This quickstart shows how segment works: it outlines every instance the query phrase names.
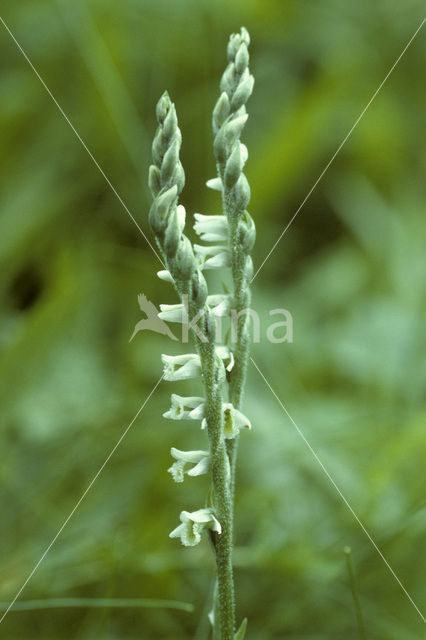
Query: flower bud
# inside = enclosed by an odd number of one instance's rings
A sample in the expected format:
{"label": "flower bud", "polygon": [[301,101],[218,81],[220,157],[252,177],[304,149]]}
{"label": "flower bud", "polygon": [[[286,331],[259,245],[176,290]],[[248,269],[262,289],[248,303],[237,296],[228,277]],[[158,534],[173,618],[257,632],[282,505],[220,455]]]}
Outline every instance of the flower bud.
{"label": "flower bud", "polygon": [[233,188],[233,194],[235,205],[235,209],[238,211],[243,211],[247,206],[250,200],[250,187],[246,177],[242,172],[237,182]]}
{"label": "flower bud", "polygon": [[207,297],[208,291],[207,284],[205,279],[201,271],[198,268],[192,278],[192,296],[193,300],[197,307],[197,308],[201,308],[205,303]]}
{"label": "flower bud", "polygon": [[150,209],[148,218],[149,222],[154,234],[157,236],[161,235],[163,233],[166,223],[166,221],[161,218],[158,212],[157,207],[156,201],[154,201]]}
{"label": "flower bud", "polygon": [[246,261],[244,271],[244,276],[247,282],[250,282],[253,276],[254,269],[253,262],[253,261],[250,255],[246,256]]}
{"label": "flower bud", "polygon": [[167,91],[165,91],[157,103],[156,108],[156,116],[159,123],[162,124],[167,115],[169,109],[171,104],[170,98]]}
{"label": "flower bud", "polygon": [[244,26],[240,28],[241,38],[244,43],[245,41],[246,46],[248,47],[250,43],[250,36],[246,28]]}
{"label": "flower bud", "polygon": [[162,131],[159,126],[154,137],[152,145],[152,154],[154,163],[159,167],[161,164],[166,148],[166,146]]}
{"label": "flower bud", "polygon": [[177,208],[175,208],[169,216],[167,225],[165,233],[164,244],[164,249],[166,254],[169,259],[173,259],[175,257],[179,243],[181,235],[181,229],[178,218]]}
{"label": "flower bud", "polygon": [[240,149],[242,165],[244,166],[248,158],[248,150],[245,144],[241,143],[240,144]]}
{"label": "flower bud", "polygon": [[240,34],[232,34],[230,37],[227,47],[227,55],[228,59],[230,62],[234,60],[237,51],[242,41],[241,38]]}
{"label": "flower bud", "polygon": [[218,163],[223,163],[226,159],[226,141],[224,131],[225,125],[222,125],[218,131],[214,139],[213,146],[215,156]]}
{"label": "flower bud", "polygon": [[221,92],[225,92],[229,95],[231,95],[235,89],[237,82],[235,75],[235,67],[232,61],[226,68],[222,76],[220,83],[220,88]]}
{"label": "flower bud", "polygon": [[161,169],[161,180],[163,185],[164,185],[170,182],[174,172],[176,165],[179,160],[179,155],[180,145],[179,140],[175,138],[167,150],[163,158]]}
{"label": "flower bud", "polygon": [[254,222],[252,218],[248,212],[245,210],[239,222],[237,232],[237,239],[242,249],[246,253],[250,253],[253,248],[255,242],[256,236],[256,231]]}
{"label": "flower bud", "polygon": [[225,186],[230,189],[235,185],[241,174],[242,168],[241,156],[240,149],[240,144],[238,141],[234,146],[232,151],[226,163],[224,177]]}
{"label": "flower bud", "polygon": [[156,198],[155,204],[159,215],[165,222],[167,219],[171,205],[177,197],[177,186],[173,185]]}
{"label": "flower bud", "polygon": [[182,235],[180,239],[176,255],[176,276],[178,280],[186,281],[190,279],[195,266],[195,259],[191,243],[185,235]]}
{"label": "flower bud", "polygon": [[161,189],[160,171],[156,165],[150,165],[149,171],[148,184],[154,198],[156,197]]}
{"label": "flower bud", "polygon": [[231,149],[236,141],[240,138],[243,129],[245,125],[248,118],[248,114],[244,114],[233,119],[226,123],[223,128],[224,132],[224,135],[228,149]]}
{"label": "flower bud", "polygon": [[226,92],[223,92],[217,101],[213,111],[213,129],[215,133],[216,133],[229,115],[230,111],[230,107],[229,100],[228,96]]}
{"label": "flower bud", "polygon": [[232,98],[231,103],[231,109],[236,112],[242,106],[246,103],[251,94],[253,90],[254,82],[254,78],[252,75],[248,75],[248,77],[244,81],[240,82]]}
{"label": "flower bud", "polygon": [[247,46],[243,41],[236,54],[235,59],[235,66],[237,73],[241,74],[247,67],[249,62],[249,55],[248,51]]}
{"label": "flower bud", "polygon": [[183,167],[180,161],[178,161],[175,167],[175,168],[171,181],[172,183],[176,184],[179,195],[181,193],[184,187],[185,183],[185,175]]}
{"label": "flower bud", "polygon": [[171,104],[167,115],[163,123],[163,135],[166,140],[170,140],[177,128],[177,117],[175,108],[174,104]]}
{"label": "flower bud", "polygon": [[208,342],[214,344],[216,329],[216,322],[215,317],[210,308],[206,308],[202,318],[202,331]]}

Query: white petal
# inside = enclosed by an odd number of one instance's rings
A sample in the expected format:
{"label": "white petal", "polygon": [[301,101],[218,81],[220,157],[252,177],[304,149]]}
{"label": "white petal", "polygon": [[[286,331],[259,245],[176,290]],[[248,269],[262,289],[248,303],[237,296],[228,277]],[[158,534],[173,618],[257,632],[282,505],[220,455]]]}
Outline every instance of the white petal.
{"label": "white petal", "polygon": [[166,418],[178,420],[185,419],[190,419],[197,420],[201,419],[204,413],[204,408],[205,400],[201,397],[183,397],[176,394],[171,394],[171,407],[163,416]]}
{"label": "white petal", "polygon": [[178,205],[176,211],[177,212],[178,224],[181,232],[183,231],[185,224],[186,213],[185,209],[183,205]]}
{"label": "white petal", "polygon": [[175,305],[160,304],[161,311],[158,313],[158,317],[163,320],[169,322],[175,322],[182,323],[183,319],[183,304],[173,304]]}
{"label": "white petal", "polygon": [[196,213],[194,215],[196,221],[193,228],[203,241],[208,242],[220,242],[228,240],[228,231],[229,227],[227,217],[223,215],[207,215]]}
{"label": "white petal", "polygon": [[231,439],[237,436],[241,428],[251,429],[251,425],[250,421],[242,412],[238,410],[233,407],[232,403],[223,403],[222,407],[224,412],[224,439]]}
{"label": "white petal", "polygon": [[177,483],[182,483],[184,480],[184,468],[185,464],[183,461],[179,460],[175,462],[168,468],[168,472],[172,474],[173,480]]}
{"label": "white petal", "polygon": [[222,294],[215,294],[207,297],[206,303],[211,309],[215,316],[220,317],[224,317],[229,315],[231,299],[230,295]]}
{"label": "white petal", "polygon": [[173,530],[169,535],[170,538],[176,538],[181,536],[183,529],[184,531],[185,525],[183,524],[181,524]]}
{"label": "white petal", "polygon": [[220,523],[215,517],[212,513],[212,521],[211,530],[215,531],[220,534],[221,534],[222,530]]}
{"label": "white petal", "polygon": [[234,355],[232,350],[228,346],[224,345],[217,345],[216,348],[216,354],[221,358],[224,363],[230,361],[226,365],[226,369],[229,373],[231,371],[234,365]]}
{"label": "white petal", "polygon": [[202,523],[208,523],[213,518],[211,509],[207,508],[202,508],[191,513],[183,512],[187,518],[191,519],[193,522]]}
{"label": "white petal", "polygon": [[209,452],[204,450],[184,451],[179,450],[173,447],[171,449],[171,454],[176,460],[180,460],[191,463],[198,463],[204,458],[209,456]]}
{"label": "white petal", "polygon": [[200,269],[207,269],[220,268],[229,265],[230,258],[229,257],[229,251],[226,247],[219,245],[206,247],[199,245],[194,245],[194,249]]}
{"label": "white petal", "polygon": [[188,417],[191,419],[196,420],[201,420],[205,417],[204,416],[205,403],[203,402],[188,413]]}
{"label": "white petal", "polygon": [[157,275],[161,280],[166,281],[173,284],[174,283],[174,279],[173,278],[168,270],[162,270],[157,272]]}
{"label": "white petal", "polygon": [[234,408],[233,410],[234,416],[234,420],[239,429],[242,428],[251,429],[252,427],[250,420],[240,411]]}
{"label": "white petal", "polygon": [[227,252],[224,252],[217,254],[211,258],[210,258],[205,262],[204,267],[206,269],[212,269],[221,268],[225,267],[229,265],[229,257]]}
{"label": "white petal", "polygon": [[166,381],[182,380],[200,376],[201,374],[201,368],[200,359],[197,354],[184,354],[176,356],[170,356],[163,354],[161,356],[164,366],[164,372],[163,376]]}
{"label": "white petal", "polygon": [[218,191],[223,191],[223,187],[222,182],[220,178],[212,178],[214,179],[210,179],[206,182],[206,186],[211,189]]}
{"label": "white petal", "polygon": [[209,458],[205,456],[191,469],[187,472],[187,475],[192,476],[197,476],[208,473],[209,467]]}
{"label": "white petal", "polygon": [[220,242],[228,240],[228,236],[222,233],[206,232],[207,233],[202,232],[204,233],[200,234],[200,239],[204,242]]}

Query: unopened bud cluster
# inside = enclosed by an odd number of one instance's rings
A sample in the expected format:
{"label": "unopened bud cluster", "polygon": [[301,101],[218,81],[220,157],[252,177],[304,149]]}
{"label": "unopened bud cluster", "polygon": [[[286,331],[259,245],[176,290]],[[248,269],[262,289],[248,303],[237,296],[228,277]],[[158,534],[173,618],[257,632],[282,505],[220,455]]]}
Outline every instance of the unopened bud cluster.
{"label": "unopened bud cluster", "polygon": [[[238,34],[231,35],[227,48],[228,64],[222,76],[220,84],[221,93],[213,112],[214,149],[225,211],[230,225],[229,245],[234,252],[234,259],[232,265],[234,276],[240,283],[236,303],[239,309],[246,303],[250,303],[248,285],[253,273],[253,267],[250,253],[254,245],[256,234],[254,222],[246,209],[250,199],[250,187],[243,170],[248,157],[247,148],[240,140],[248,115],[246,111],[246,103],[253,91],[254,79],[249,70],[249,58],[248,47],[251,39],[244,26]],[[211,184],[213,189],[216,185]]]}

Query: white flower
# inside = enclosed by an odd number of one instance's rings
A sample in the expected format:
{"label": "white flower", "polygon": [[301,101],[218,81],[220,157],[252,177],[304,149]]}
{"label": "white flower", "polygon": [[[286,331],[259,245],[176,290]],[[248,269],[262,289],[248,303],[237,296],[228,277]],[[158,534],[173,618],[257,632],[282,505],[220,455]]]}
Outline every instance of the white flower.
{"label": "white flower", "polygon": [[[250,420],[240,411],[233,407],[232,403],[223,403],[222,406],[224,418],[224,439],[230,439],[235,438],[239,433],[242,428],[250,429],[252,428]],[[207,419],[203,418],[201,425],[201,429],[207,429]]]}
{"label": "white flower", "polygon": [[195,546],[201,541],[201,534],[204,529],[210,529],[220,534],[222,530],[219,522],[215,517],[211,509],[207,508],[203,508],[193,512],[182,511],[180,515],[181,524],[172,531],[169,535],[169,537],[174,538],[180,537],[183,545],[188,546]]}
{"label": "white flower", "polygon": [[157,272],[157,276],[162,280],[173,284],[174,282],[174,280],[172,276],[168,270],[161,270]]}
{"label": "white flower", "polygon": [[163,414],[163,417],[176,420],[186,419],[201,420],[204,415],[204,408],[205,400],[201,397],[183,397],[176,394],[171,394],[171,408]]}
{"label": "white flower", "polygon": [[226,369],[229,373],[231,371],[234,365],[234,356],[232,351],[229,346],[223,345],[219,345],[215,347],[216,353],[223,362]]}
{"label": "white flower", "polygon": [[220,245],[216,246],[217,245],[206,247],[194,244],[194,251],[198,262],[198,266],[201,270],[206,269],[214,269],[229,266],[230,262],[230,257],[228,248]]}
{"label": "white flower", "polygon": [[233,438],[238,435],[241,428],[251,429],[251,425],[250,421],[242,412],[238,410],[233,407],[232,403],[223,403],[224,419],[224,438],[229,439]]}
{"label": "white flower", "polygon": [[[201,450],[191,451],[182,451],[172,447],[171,450],[171,454],[176,460],[168,470],[171,474],[175,482],[179,483],[183,482],[185,473],[190,476],[196,476],[204,474],[208,472],[209,464],[209,452]],[[189,464],[195,464],[191,469],[187,470],[184,468]]]}
{"label": "white flower", "polygon": [[[183,323],[183,317],[184,307],[183,303],[169,305],[167,304],[160,304],[161,313],[158,313],[158,317],[163,320],[167,322]],[[188,311],[186,307],[186,314],[188,317]]]}
{"label": "white flower", "polygon": [[173,356],[162,354],[161,356],[164,367],[164,372],[163,376],[166,381],[175,381],[198,377],[201,375],[201,365],[199,356],[196,354],[185,354]]}
{"label": "white flower", "polygon": [[223,186],[222,182],[220,178],[212,178],[214,179],[210,179],[206,182],[206,186],[211,189],[222,192],[223,190]]}
{"label": "white flower", "polygon": [[195,213],[194,217],[196,221],[193,227],[196,232],[204,242],[226,242],[228,239],[228,221],[226,215],[206,215]]}
{"label": "white flower", "polygon": [[215,316],[220,317],[228,316],[230,312],[231,300],[231,296],[227,294],[214,294],[208,296],[206,300],[207,304],[211,309]]}

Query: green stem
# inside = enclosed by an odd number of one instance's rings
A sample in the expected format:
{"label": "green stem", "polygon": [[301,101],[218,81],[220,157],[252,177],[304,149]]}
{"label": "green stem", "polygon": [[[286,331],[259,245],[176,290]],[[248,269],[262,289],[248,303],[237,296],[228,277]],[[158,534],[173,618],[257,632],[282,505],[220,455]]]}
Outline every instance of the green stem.
{"label": "green stem", "polygon": [[197,339],[202,366],[206,396],[205,414],[210,447],[211,471],[215,497],[216,514],[222,528],[222,533],[214,536],[214,544],[217,570],[218,586],[218,620],[221,640],[233,640],[235,629],[235,604],[232,563],[233,533],[233,519],[232,500],[229,482],[229,466],[223,434],[223,419],[221,386],[222,382],[218,377],[219,372],[216,360],[214,340],[204,343]]}
{"label": "green stem", "polygon": [[[246,255],[239,244],[237,236],[238,220],[242,212],[237,211],[228,190],[225,187],[223,197],[223,210],[229,222],[230,234],[229,243],[232,259],[231,266],[234,289],[233,293],[234,303],[234,310],[237,314],[236,333],[236,343],[234,351],[234,357],[235,363],[231,375],[229,390],[229,400],[237,410],[241,408],[246,376],[250,345],[247,313],[243,312],[250,307],[250,292],[244,276],[246,261]],[[227,441],[227,450],[231,467],[231,491],[233,497],[235,492],[235,474],[238,449],[238,437]],[[224,185],[224,167],[218,166],[218,173]]]}

